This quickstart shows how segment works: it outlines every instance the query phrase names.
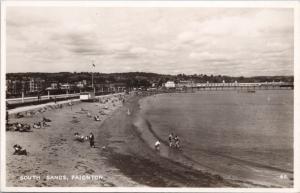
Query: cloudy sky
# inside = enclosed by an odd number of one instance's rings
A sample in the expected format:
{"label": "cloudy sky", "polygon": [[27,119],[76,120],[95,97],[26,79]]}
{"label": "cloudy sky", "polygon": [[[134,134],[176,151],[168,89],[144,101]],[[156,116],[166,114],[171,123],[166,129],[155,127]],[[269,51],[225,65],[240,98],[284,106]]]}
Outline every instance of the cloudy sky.
{"label": "cloudy sky", "polygon": [[[76,72],[93,70],[105,73],[118,72],[141,71],[171,74],[185,73],[190,74],[207,74],[241,76],[270,75],[293,75],[293,53],[294,49],[293,42],[293,10],[286,8],[146,8],[56,7],[8,7],[6,16],[7,66],[7,72],[54,72],[67,71]],[[91,68],[91,62],[95,61],[96,68]]]}

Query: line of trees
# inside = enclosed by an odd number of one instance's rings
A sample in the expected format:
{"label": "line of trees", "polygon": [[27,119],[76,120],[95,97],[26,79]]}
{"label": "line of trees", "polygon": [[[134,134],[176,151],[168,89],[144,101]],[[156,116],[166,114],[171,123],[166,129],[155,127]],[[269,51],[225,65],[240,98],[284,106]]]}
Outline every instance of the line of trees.
{"label": "line of trees", "polygon": [[[169,75],[152,73],[140,72],[130,72],[126,73],[112,73],[108,74],[102,73],[94,73],[94,84],[117,83],[125,83],[127,87],[149,87],[154,83],[159,86],[168,81],[173,81],[177,82],[186,80],[203,83],[207,82],[216,83],[225,81],[226,82],[270,82],[274,81],[293,82],[294,80],[294,76],[263,76],[247,77],[239,76],[241,77],[236,77],[217,75],[196,74],[192,75],[181,74],[175,75]],[[42,79],[49,83],[50,82],[70,83],[74,83],[84,80],[91,84],[91,72],[74,72],[42,73],[35,73],[29,72],[27,73],[7,73],[6,76],[7,80],[30,80],[31,78],[38,79],[36,78]]]}

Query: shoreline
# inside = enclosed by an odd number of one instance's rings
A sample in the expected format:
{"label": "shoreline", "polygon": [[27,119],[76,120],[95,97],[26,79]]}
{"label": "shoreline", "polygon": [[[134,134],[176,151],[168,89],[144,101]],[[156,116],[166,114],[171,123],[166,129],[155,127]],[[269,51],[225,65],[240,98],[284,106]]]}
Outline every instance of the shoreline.
{"label": "shoreline", "polygon": [[[7,171],[8,185],[17,187],[22,186],[34,187],[38,186],[59,187],[77,187],[81,186],[106,187],[200,187],[270,187],[248,181],[228,179],[224,178],[220,175],[206,167],[196,169],[192,165],[184,164],[179,160],[173,160],[168,157],[163,155],[166,147],[159,152],[154,150],[152,142],[147,141],[143,136],[150,134],[159,139],[156,133],[149,126],[150,122],[145,118],[147,128],[143,130],[136,123],[141,113],[140,100],[149,96],[128,96],[124,104],[117,100],[115,96],[108,96],[102,103],[77,103],[70,107],[67,102],[64,107],[56,109],[47,107],[45,111],[39,112],[40,109],[36,109],[36,113],[30,113],[30,115],[20,119],[13,118],[13,120],[28,123],[32,123],[44,116],[53,118],[53,124],[48,128],[26,133],[12,132],[7,132],[8,139],[7,146]],[[95,135],[95,140],[96,148],[89,148],[88,142],[84,143],[79,143],[73,140],[73,133],[78,132],[87,135],[91,130]],[[29,152],[29,156],[12,156],[11,141],[19,141],[24,139],[24,146]],[[22,175],[35,175],[44,176],[44,178],[36,180],[24,180],[16,179]],[[98,176],[98,180],[69,180],[74,176]],[[92,114],[101,114],[101,122],[96,122],[87,117],[86,110]],[[160,139],[162,143],[161,146],[168,146],[165,141]],[[56,179],[45,180],[48,175]],[[130,113],[128,116],[128,109]]]}
{"label": "shoreline", "polygon": [[[287,188],[292,186],[293,180],[293,171],[291,170],[264,164],[264,162],[258,162],[251,160],[243,159],[239,159],[238,154],[234,156],[226,155],[226,153],[210,151],[203,149],[199,149],[201,157],[197,160],[193,159],[193,154],[188,154],[189,151],[179,152],[180,156],[174,156],[174,154],[169,154],[168,142],[157,133],[153,129],[151,123],[148,119],[146,114],[143,118],[145,123],[144,124],[144,130],[148,130],[144,136],[149,141],[153,141],[153,137],[149,139],[148,137],[149,133],[154,136],[154,139],[159,139],[161,143],[161,150],[165,149],[162,154],[167,159],[176,160],[176,163],[181,164],[192,168],[198,171],[202,171],[222,176],[226,180],[235,184],[242,187],[251,187],[274,188]],[[233,173],[239,170],[241,174],[247,172],[244,168],[249,168],[252,175],[257,177],[244,178],[243,176],[239,176],[239,173]],[[277,178],[273,176],[279,176],[281,175],[285,175],[288,177],[284,181]],[[260,173],[266,175],[266,178],[258,178]],[[210,160],[209,157],[213,157],[217,159]],[[225,165],[229,167],[222,168],[221,165]],[[146,105],[149,101],[145,100]]]}
{"label": "shoreline", "polygon": [[[135,96],[115,113],[113,118],[105,120],[102,126],[110,131],[111,142],[109,146],[110,151],[107,153],[109,161],[123,172],[127,176],[131,178],[138,183],[153,187],[240,187],[240,185],[224,179],[221,176],[203,171],[195,170],[192,168],[166,158],[160,155],[146,143],[133,123],[140,110],[139,101],[142,97],[137,97]],[[132,113],[129,117],[126,113],[128,108]],[[118,133],[118,136],[117,136],[112,133]]]}
{"label": "shoreline", "polygon": [[[140,109],[139,101],[143,96],[129,96],[124,105],[120,101],[115,103],[115,97],[109,96],[107,100],[104,104],[94,103],[78,103],[71,106],[67,104],[61,108],[49,108],[49,106],[40,109],[30,110],[31,113],[23,112],[24,117],[20,118],[13,116],[9,122],[16,122],[32,124],[44,117],[52,119],[51,126],[41,129],[32,129],[32,132],[26,132],[6,131],[6,150],[7,154],[6,161],[7,165],[6,170],[6,176],[7,186],[12,187],[103,187],[142,187],[146,186],[153,187],[239,187],[232,183],[224,180],[220,176],[211,174],[206,172],[196,171],[183,165],[178,164],[160,156],[143,141],[133,123]],[[96,148],[90,148],[88,142],[84,143],[74,141],[73,133],[78,132],[82,134],[87,135],[91,130],[94,134]],[[26,156],[12,155],[12,144],[18,143],[30,153]],[[101,122],[89,121],[91,120],[83,109],[87,109],[92,114],[96,114],[100,111],[106,115],[101,115]],[[98,176],[96,180],[85,180],[86,176]],[[127,114],[128,109],[130,109],[131,115]]]}

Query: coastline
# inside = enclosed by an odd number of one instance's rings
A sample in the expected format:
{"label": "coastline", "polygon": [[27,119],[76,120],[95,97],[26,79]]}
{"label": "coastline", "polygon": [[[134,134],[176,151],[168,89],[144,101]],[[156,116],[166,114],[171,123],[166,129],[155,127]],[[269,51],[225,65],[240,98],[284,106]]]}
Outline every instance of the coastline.
{"label": "coastline", "polygon": [[[71,107],[68,102],[56,105],[51,104],[36,108],[31,107],[25,112],[20,112],[16,110],[10,116],[14,122],[18,122],[32,124],[44,117],[52,119],[50,126],[42,129],[32,129],[32,132],[15,132],[7,131],[7,185],[19,187],[121,187],[142,187],[146,186],[153,187],[261,187],[266,188],[275,186],[245,179],[228,178],[227,174],[218,172],[208,164],[210,155],[203,152],[203,156],[199,162],[192,159],[182,152],[170,151],[167,142],[155,133],[149,120],[141,111],[141,101],[150,95],[128,95],[124,104],[117,95],[110,95],[103,98],[101,102],[89,103],[74,101]],[[74,131],[87,136],[90,132],[94,132],[96,148],[90,148],[88,142],[81,143],[74,140]],[[28,150],[29,155],[25,157],[13,155],[12,147],[17,140],[22,146]],[[153,144],[158,138],[161,142],[161,148],[159,152],[154,150]],[[90,115],[100,114],[102,120],[96,123]],[[25,117],[17,119],[16,112],[21,113]],[[222,159],[213,164],[222,165]]]}
{"label": "coastline", "polygon": [[[127,98],[124,105],[114,97],[109,95],[106,102],[102,104],[94,103],[77,103],[72,106],[67,105],[58,109],[54,109],[47,107],[47,110],[43,111],[34,110],[35,113],[18,119],[13,117],[11,121],[31,124],[45,116],[46,117],[52,119],[51,126],[43,129],[35,129],[31,132],[15,132],[7,131],[7,140],[6,144],[7,162],[6,176],[7,180],[7,186],[22,187],[134,187],[141,187],[145,186],[156,187],[241,187],[233,183],[225,180],[218,175],[214,175],[207,172],[196,171],[191,168],[174,162],[159,155],[144,142],[133,123],[140,110],[139,101],[142,97],[140,96],[131,96]],[[90,131],[95,134],[95,142],[96,148],[90,148],[88,142],[84,143],[74,141],[73,133],[77,132],[87,135]],[[12,145],[18,141],[29,152],[28,156],[20,156],[12,155]],[[105,111],[105,115],[101,115],[101,122],[92,121],[81,109],[86,109],[92,114],[97,114],[99,110]],[[88,175],[98,179],[95,180],[86,180]],[[23,179],[27,176],[31,176],[31,179]],[[128,108],[132,114],[127,114]],[[40,179],[34,178],[34,176],[40,176]]]}
{"label": "coastline", "polygon": [[[109,145],[108,146],[109,150],[106,154],[110,163],[111,163],[127,176],[140,184],[142,184],[153,187],[239,187],[241,186],[230,181],[224,180],[221,176],[203,171],[195,170],[190,167],[163,157],[146,143],[138,129],[134,123],[140,111],[139,101],[142,97],[134,96],[110,118],[104,121],[102,127],[106,130],[110,131]],[[131,112],[131,115],[127,115],[126,113],[129,108]]]}
{"label": "coastline", "polygon": [[[162,123],[160,128],[156,122],[151,122],[160,119],[151,119],[151,114],[149,117],[147,111],[143,110],[142,117],[144,123],[140,125],[143,137],[151,148],[153,145],[155,140],[160,140],[161,146],[160,154],[167,159],[173,160],[177,163],[192,168],[193,170],[205,172],[222,176],[226,180],[238,186],[243,187],[280,188],[287,188],[293,186],[293,171],[283,168],[265,164],[256,160],[248,160],[243,157],[239,158],[239,154],[226,154],[226,152],[203,149],[198,149],[197,153],[198,157],[193,155],[193,151],[189,151],[187,148],[183,147],[182,151],[178,151],[174,153],[174,151],[170,151],[166,138],[167,134],[163,129],[168,126]],[[143,109],[148,109],[153,104],[148,101],[155,100],[148,98],[143,101],[142,105]],[[285,181],[278,177],[281,175],[286,175]],[[251,177],[244,176],[239,174],[247,174]],[[162,104],[171,104],[166,102]],[[248,156],[253,156],[253,153]],[[154,128],[151,127],[153,123]],[[148,136],[154,136],[149,138]]]}

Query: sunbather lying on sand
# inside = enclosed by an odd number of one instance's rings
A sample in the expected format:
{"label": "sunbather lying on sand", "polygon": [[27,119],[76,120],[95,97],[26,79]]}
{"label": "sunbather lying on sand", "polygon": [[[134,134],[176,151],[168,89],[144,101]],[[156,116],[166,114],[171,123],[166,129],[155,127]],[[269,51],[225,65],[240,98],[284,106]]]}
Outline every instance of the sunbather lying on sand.
{"label": "sunbather lying on sand", "polygon": [[26,149],[23,149],[20,145],[16,144],[13,146],[13,147],[15,151],[14,151],[13,155],[27,155],[27,153]]}
{"label": "sunbather lying on sand", "polygon": [[100,121],[100,116],[96,115],[94,117],[95,122],[96,121]]}
{"label": "sunbather lying on sand", "polygon": [[89,137],[87,136],[80,135],[77,131],[75,134],[74,132],[75,139],[76,141],[83,142],[89,140]]}
{"label": "sunbather lying on sand", "polygon": [[98,112],[102,115],[106,115],[106,113],[102,111],[100,111]]}
{"label": "sunbather lying on sand", "polygon": [[51,120],[47,118],[43,117],[43,121],[47,122],[51,122]]}
{"label": "sunbather lying on sand", "polygon": [[18,118],[23,118],[25,116],[23,114],[19,113],[17,113],[16,116]]}
{"label": "sunbather lying on sand", "polygon": [[34,123],[33,126],[33,128],[38,129],[40,129],[42,127],[41,122],[37,122],[39,123]]}
{"label": "sunbather lying on sand", "polygon": [[42,121],[42,126],[45,127],[51,126],[49,124],[48,125],[46,121]]}
{"label": "sunbather lying on sand", "polygon": [[87,114],[87,117],[92,117],[91,113],[89,111]]}
{"label": "sunbather lying on sand", "polygon": [[16,126],[14,131],[25,132],[29,132],[31,130],[31,126],[27,124],[16,123]]}
{"label": "sunbather lying on sand", "polygon": [[81,108],[81,111],[89,111],[83,108]]}

